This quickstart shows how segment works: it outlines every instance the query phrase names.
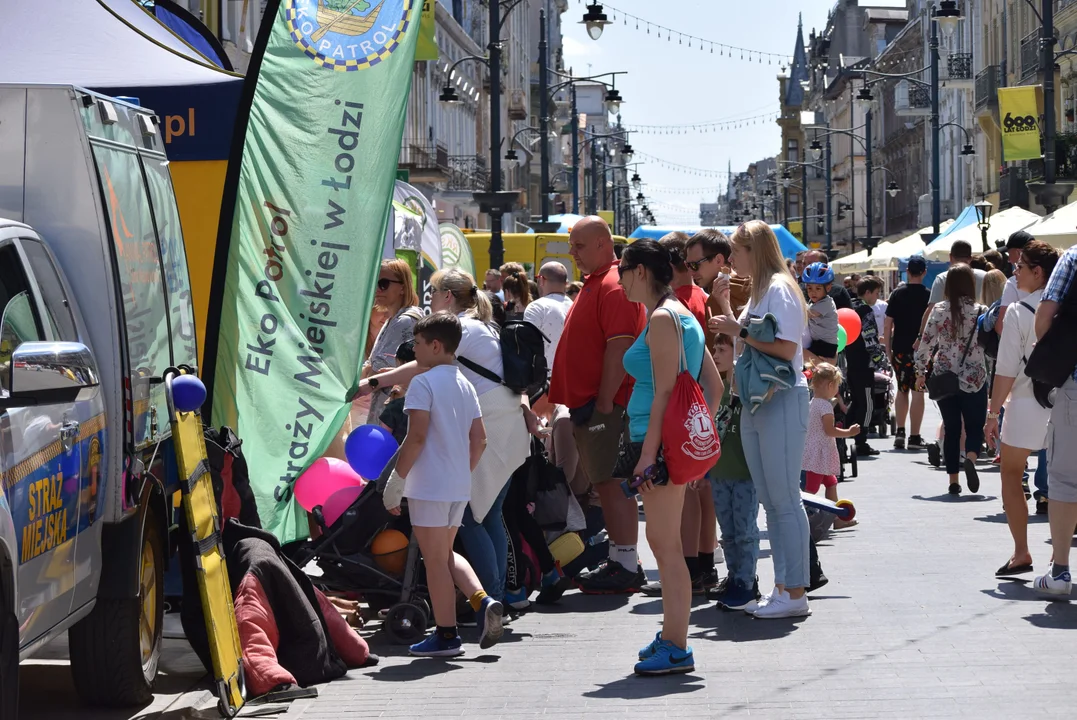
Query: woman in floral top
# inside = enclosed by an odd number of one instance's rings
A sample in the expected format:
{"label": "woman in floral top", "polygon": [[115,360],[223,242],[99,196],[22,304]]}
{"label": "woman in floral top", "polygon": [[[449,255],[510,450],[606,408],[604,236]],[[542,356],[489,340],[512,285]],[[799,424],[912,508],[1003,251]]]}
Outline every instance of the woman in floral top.
{"label": "woman in floral top", "polygon": [[[936,304],[932,310],[915,355],[916,368],[918,372],[917,389],[923,392],[929,363],[933,374],[952,372],[958,376],[960,392],[937,401],[944,423],[943,457],[950,482],[949,493],[956,495],[962,491],[958,478],[959,467],[963,466],[969,490],[974,493],[978,492],[980,484],[974,463],[984,440],[983,428],[987,411],[987,371],[984,352],[976,337],[976,325],[981,309],[975,302],[975,281],[973,272],[967,265],[959,264],[950,268],[945,281],[945,300]],[[966,435],[964,461],[960,462],[960,444],[963,422]]]}

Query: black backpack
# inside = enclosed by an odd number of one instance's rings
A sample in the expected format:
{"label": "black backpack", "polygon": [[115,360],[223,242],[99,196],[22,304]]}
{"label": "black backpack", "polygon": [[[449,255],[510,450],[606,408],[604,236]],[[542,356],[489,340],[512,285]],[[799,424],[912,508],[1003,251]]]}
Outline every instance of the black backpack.
{"label": "black backpack", "polygon": [[521,320],[508,320],[500,329],[500,343],[503,365],[503,377],[461,356],[457,358],[462,365],[479,375],[493,382],[504,385],[514,392],[534,396],[541,393],[546,385],[548,374],[545,352],[545,344],[550,341],[534,324]]}
{"label": "black backpack", "polygon": [[1077,282],[1071,281],[1070,287],[1046,333],[1038,339],[1035,348],[1027,360],[1024,371],[1033,381],[1034,394],[1038,402],[1045,408],[1053,407],[1049,397],[1051,390],[1062,387],[1073,374],[1077,364]]}

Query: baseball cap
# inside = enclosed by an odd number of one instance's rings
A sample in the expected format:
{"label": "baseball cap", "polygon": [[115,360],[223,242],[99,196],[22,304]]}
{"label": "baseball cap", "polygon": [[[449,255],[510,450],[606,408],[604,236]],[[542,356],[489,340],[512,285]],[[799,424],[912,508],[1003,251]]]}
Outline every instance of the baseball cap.
{"label": "baseball cap", "polygon": [[926,273],[927,266],[925,258],[921,256],[913,256],[908,259],[907,270],[911,275],[920,275]]}
{"label": "baseball cap", "polygon": [[1016,249],[1020,250],[1024,248],[1027,244],[1035,239],[1031,234],[1023,230],[1018,230],[1010,235],[1006,243],[1006,250]]}

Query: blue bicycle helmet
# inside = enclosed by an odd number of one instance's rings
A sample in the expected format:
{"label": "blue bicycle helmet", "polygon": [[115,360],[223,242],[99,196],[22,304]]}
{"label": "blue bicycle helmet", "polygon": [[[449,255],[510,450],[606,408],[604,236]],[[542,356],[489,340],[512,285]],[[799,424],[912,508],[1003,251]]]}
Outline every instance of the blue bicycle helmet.
{"label": "blue bicycle helmet", "polygon": [[814,262],[806,267],[802,275],[802,281],[807,284],[816,284],[823,285],[832,283],[834,280],[834,273],[831,267],[827,263],[819,262]]}

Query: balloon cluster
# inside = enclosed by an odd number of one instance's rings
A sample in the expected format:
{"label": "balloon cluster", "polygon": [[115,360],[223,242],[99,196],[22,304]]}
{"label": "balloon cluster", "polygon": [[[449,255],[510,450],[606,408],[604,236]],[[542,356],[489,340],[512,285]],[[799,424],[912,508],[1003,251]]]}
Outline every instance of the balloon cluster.
{"label": "balloon cluster", "polygon": [[363,425],[351,431],[345,442],[345,454],[347,462],[334,458],[319,458],[296,480],[295,495],[299,505],[309,512],[320,505],[326,525],[331,526],[360,495],[368,480],[375,480],[381,475],[397,450],[399,445],[388,431],[378,425]]}
{"label": "balloon cluster", "polygon": [[837,311],[838,320],[839,324],[837,336],[838,352],[842,352],[848,344],[856,341],[860,336],[862,329],[862,322],[856,311],[848,308],[842,308]]}

